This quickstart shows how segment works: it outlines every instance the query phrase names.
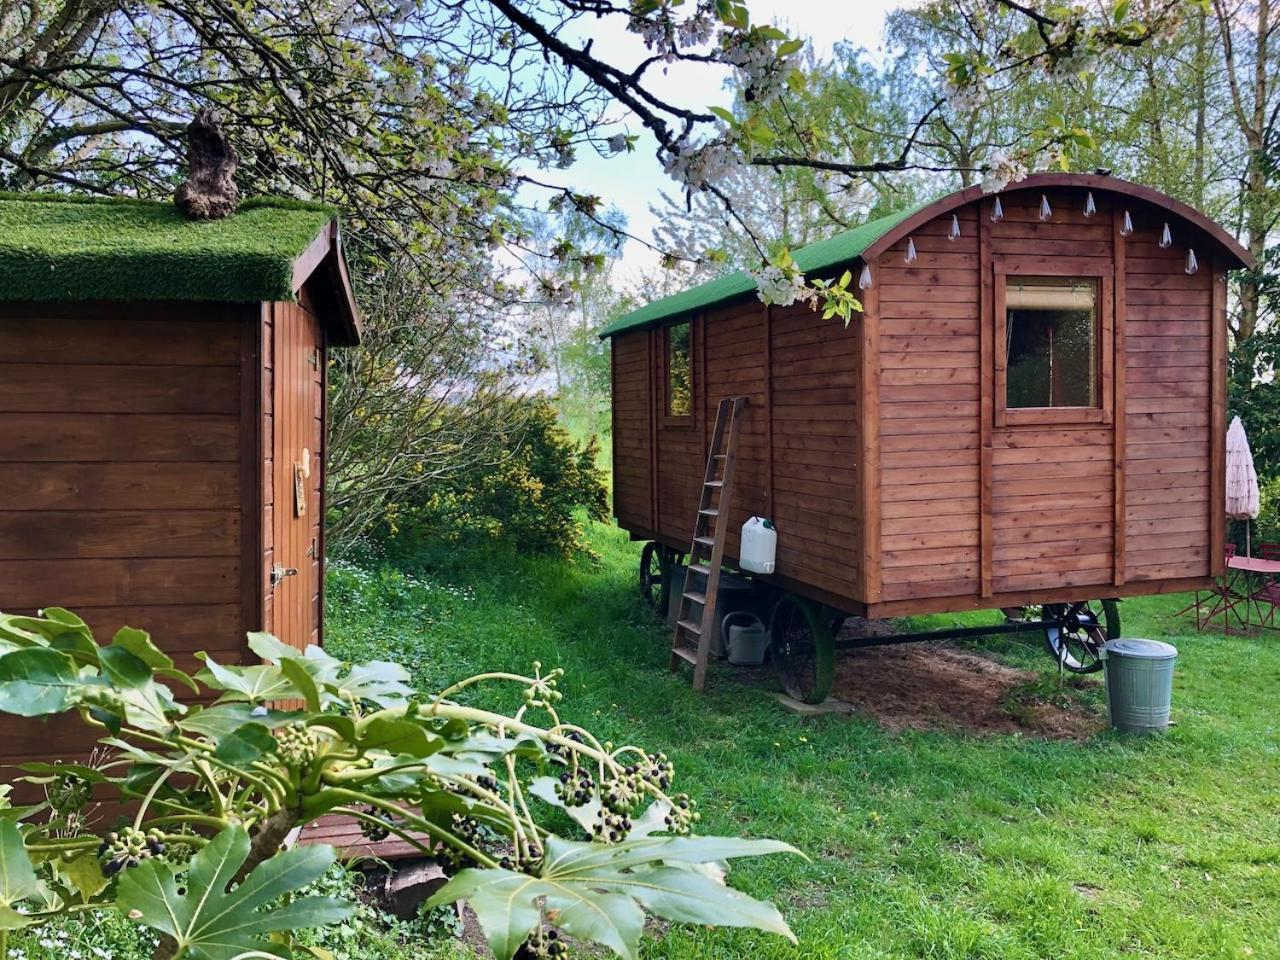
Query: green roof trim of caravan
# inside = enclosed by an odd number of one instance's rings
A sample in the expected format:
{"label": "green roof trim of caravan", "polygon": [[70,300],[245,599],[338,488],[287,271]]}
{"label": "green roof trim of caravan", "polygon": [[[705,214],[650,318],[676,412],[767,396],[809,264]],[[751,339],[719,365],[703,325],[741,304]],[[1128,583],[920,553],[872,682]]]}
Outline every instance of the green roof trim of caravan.
{"label": "green roof trim of caravan", "polygon": [[[681,292],[652,302],[619,318],[601,332],[600,338],[607,338],[628,330],[656,325],[671,317],[714,306],[755,290],[756,281],[746,271],[736,271]],[[792,256],[800,270],[806,274],[854,260],[881,237],[930,204],[931,200],[865,223],[794,251]]]}
{"label": "green roof trim of caravan", "polygon": [[194,300],[236,302],[294,300],[294,265],[337,215],[333,208],[284,198],[254,198],[245,201],[234,214],[218,221],[189,221],[172,203],[37,193],[0,193],[0,300],[113,300]]}

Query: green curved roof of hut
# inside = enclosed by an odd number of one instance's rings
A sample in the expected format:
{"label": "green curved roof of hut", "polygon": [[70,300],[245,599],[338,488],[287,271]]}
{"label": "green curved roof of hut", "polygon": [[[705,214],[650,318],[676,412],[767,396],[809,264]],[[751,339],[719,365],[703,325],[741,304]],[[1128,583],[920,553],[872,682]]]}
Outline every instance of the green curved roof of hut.
{"label": "green curved roof of hut", "polygon": [[[617,319],[600,333],[602,340],[627,330],[654,325],[670,317],[713,306],[733,298],[756,290],[756,281],[744,271],[735,271],[676,294],[652,302]],[[932,201],[927,202],[878,218],[793,251],[792,256],[800,270],[806,274],[856,259],[874,242]]]}
{"label": "green curved roof of hut", "polygon": [[282,198],[247,199],[233,215],[219,220],[196,221],[186,218],[172,203],[37,193],[0,193],[0,300],[62,301],[75,300],[192,300],[234,302],[287,301],[296,299],[295,265],[337,218],[330,207]]}

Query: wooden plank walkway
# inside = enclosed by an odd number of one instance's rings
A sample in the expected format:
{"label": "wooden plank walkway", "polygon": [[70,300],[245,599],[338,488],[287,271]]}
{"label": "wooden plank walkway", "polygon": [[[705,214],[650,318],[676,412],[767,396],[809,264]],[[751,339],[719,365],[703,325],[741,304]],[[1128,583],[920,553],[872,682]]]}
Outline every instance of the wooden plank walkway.
{"label": "wooden plank walkway", "polygon": [[370,858],[389,860],[405,859],[424,856],[420,850],[410,843],[394,835],[377,842],[371,841],[362,834],[359,823],[354,819],[345,815],[332,814],[320,818],[303,829],[298,841],[299,845],[329,844],[335,847],[343,860]]}

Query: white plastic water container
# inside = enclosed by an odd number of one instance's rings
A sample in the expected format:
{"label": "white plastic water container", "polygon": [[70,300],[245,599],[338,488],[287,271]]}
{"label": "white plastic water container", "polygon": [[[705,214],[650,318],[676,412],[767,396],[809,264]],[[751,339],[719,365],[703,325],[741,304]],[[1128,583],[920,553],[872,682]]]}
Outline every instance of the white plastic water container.
{"label": "white plastic water container", "polygon": [[776,564],[777,531],[769,519],[752,516],[743,526],[741,534],[740,565],[742,569],[752,572],[764,574],[773,574]]}

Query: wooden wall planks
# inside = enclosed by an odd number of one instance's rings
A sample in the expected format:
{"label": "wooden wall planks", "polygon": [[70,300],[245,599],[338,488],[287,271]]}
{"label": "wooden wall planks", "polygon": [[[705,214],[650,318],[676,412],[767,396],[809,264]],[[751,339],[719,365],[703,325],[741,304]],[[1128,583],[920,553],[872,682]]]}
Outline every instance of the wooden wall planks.
{"label": "wooden wall planks", "polygon": [[[184,669],[196,669],[195,651],[206,650],[227,663],[242,659],[244,633],[261,625],[251,617],[249,584],[258,565],[244,549],[247,527],[255,527],[257,450],[243,442],[245,423],[252,425],[258,401],[255,379],[257,305],[145,304],[5,305],[0,317],[0,609],[23,613],[58,604],[82,614],[101,639],[126,625],[147,629]],[[39,757],[82,759],[95,737],[76,720],[22,721],[7,720],[0,762]]]}
{"label": "wooden wall planks", "polygon": [[650,455],[653,438],[650,427],[653,414],[649,349],[650,331],[635,331],[612,339],[611,359],[613,392],[612,411],[612,453],[614,476],[614,514],[620,524],[627,529],[649,531],[654,528]]}
{"label": "wooden wall planks", "polygon": [[1186,236],[1172,248],[1161,248],[1158,243],[1164,217],[1157,210],[1134,212],[1135,232],[1125,240],[1126,353],[1124,363],[1128,407],[1123,423],[1125,460],[1123,525],[1116,534],[1124,539],[1124,577],[1126,581],[1160,580],[1173,576],[1206,576],[1211,573],[1210,546],[1214,524],[1208,508],[1213,476],[1222,471],[1212,463],[1213,450],[1223,442],[1226,427],[1213,422],[1212,414],[1226,383],[1213,381],[1218,362],[1213,345],[1216,328],[1225,339],[1225,316],[1215,319],[1213,307],[1216,272],[1208,264],[1193,276],[1184,272]]}
{"label": "wooden wall planks", "polygon": [[[980,591],[982,547],[981,504],[984,481],[983,437],[979,428],[987,401],[982,359],[986,339],[979,321],[987,294],[980,282],[980,264],[991,255],[974,206],[956,212],[961,236],[949,240],[950,216],[936,220],[910,235],[918,256],[913,266],[905,263],[908,237],[892,245],[873,266],[880,362],[871,364],[867,375],[878,377],[876,427],[879,462],[872,499],[879,506],[880,588],[867,590],[875,602]],[[932,308],[942,308],[935,319]]]}

